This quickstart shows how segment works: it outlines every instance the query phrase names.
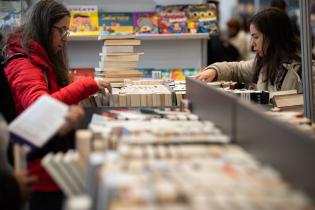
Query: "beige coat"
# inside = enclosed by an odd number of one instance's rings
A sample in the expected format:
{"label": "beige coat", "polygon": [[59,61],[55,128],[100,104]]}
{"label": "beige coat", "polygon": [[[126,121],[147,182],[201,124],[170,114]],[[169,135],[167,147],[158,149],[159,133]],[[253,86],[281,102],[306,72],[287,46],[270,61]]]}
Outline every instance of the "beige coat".
{"label": "beige coat", "polygon": [[[235,81],[247,83],[252,83],[252,79],[254,75],[254,60],[248,60],[250,61],[230,62],[224,62],[214,63],[206,68],[214,68],[217,72],[217,80],[231,81]],[[281,86],[281,90],[292,90],[294,89],[298,91],[298,93],[302,93],[303,85],[302,87],[302,82],[297,72],[301,65],[300,63],[294,63],[290,64],[283,64],[288,71]],[[272,84],[267,84],[266,75],[266,71],[262,70],[260,73],[257,84],[257,90],[264,90],[272,92],[276,91],[276,87],[271,85]]]}

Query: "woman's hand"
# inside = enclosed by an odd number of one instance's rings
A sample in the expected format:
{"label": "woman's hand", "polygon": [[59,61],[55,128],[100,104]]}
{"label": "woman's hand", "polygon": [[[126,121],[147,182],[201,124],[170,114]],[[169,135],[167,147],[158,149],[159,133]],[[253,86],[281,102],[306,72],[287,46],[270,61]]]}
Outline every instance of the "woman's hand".
{"label": "woman's hand", "polygon": [[106,87],[107,90],[108,88],[108,90],[111,94],[112,88],[109,82],[108,82],[103,79],[97,79],[96,82],[98,86],[100,91],[104,91]]}
{"label": "woman's hand", "polygon": [[30,195],[32,190],[31,186],[37,182],[38,182],[38,179],[35,177],[30,175],[26,172],[17,172],[17,170],[14,174],[19,186],[22,201],[24,202],[30,199]]}
{"label": "woman's hand", "polygon": [[200,73],[195,76],[195,79],[207,82],[211,82],[212,81],[216,78],[217,74],[216,70],[215,70],[211,68],[204,70],[200,72]]}
{"label": "woman's hand", "polygon": [[80,124],[84,116],[84,111],[82,107],[77,105],[71,105],[70,108],[66,117],[66,121],[64,125],[59,129],[59,133],[60,135],[64,135],[69,132],[73,129],[78,127]]}

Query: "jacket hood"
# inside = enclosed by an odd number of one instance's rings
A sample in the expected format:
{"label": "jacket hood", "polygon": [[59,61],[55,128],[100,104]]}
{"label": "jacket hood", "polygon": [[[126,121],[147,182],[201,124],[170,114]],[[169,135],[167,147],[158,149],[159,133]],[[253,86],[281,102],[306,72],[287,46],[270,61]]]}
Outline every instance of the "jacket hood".
{"label": "jacket hood", "polygon": [[44,49],[39,43],[34,40],[29,40],[28,44],[30,48],[30,52],[22,47],[22,41],[21,36],[17,36],[10,38],[6,47],[7,53],[7,57],[16,53],[22,53],[27,55],[31,62],[44,67],[44,68],[49,69],[51,68],[52,64],[48,56],[48,55]]}

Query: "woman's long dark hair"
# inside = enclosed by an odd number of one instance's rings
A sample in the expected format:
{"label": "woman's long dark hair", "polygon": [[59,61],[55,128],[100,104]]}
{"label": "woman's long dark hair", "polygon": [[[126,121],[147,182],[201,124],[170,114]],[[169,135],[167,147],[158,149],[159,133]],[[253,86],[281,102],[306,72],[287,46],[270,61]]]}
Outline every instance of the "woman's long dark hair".
{"label": "woman's long dark hair", "polygon": [[250,24],[254,25],[257,30],[263,34],[263,56],[256,55],[256,59],[255,72],[253,80],[256,84],[257,83],[259,75],[262,69],[266,69],[267,77],[263,79],[269,80],[273,86],[278,69],[283,62],[295,60],[300,60],[300,44],[299,39],[295,36],[293,31],[291,22],[287,14],[280,10],[275,8],[270,8],[262,11],[253,16],[250,21]]}
{"label": "woman's long dark hair", "polygon": [[23,47],[30,52],[35,53],[37,52],[32,51],[29,45],[29,40],[31,39],[39,43],[45,50],[48,55],[53,66],[54,71],[56,75],[57,81],[60,86],[65,86],[69,83],[68,70],[68,61],[65,48],[56,54],[52,47],[53,36],[52,30],[52,26],[57,22],[66,16],[70,16],[69,12],[64,5],[54,0],[39,0],[33,7],[30,13],[28,18],[23,27],[23,40],[22,38]]}

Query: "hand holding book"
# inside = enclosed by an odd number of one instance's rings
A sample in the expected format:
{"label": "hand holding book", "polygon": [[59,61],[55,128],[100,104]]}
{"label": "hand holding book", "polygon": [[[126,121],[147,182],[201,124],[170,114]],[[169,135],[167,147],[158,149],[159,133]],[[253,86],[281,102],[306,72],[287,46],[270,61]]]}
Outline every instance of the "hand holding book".
{"label": "hand holding book", "polygon": [[97,79],[96,82],[98,86],[100,91],[104,91],[106,88],[110,93],[112,92],[112,88],[110,84],[110,83],[103,79]]}
{"label": "hand holding book", "polygon": [[68,112],[66,117],[66,121],[61,128],[60,128],[58,133],[61,135],[64,135],[73,129],[78,127],[80,123],[84,116],[84,111],[81,106],[76,105],[72,105],[74,106],[71,106]]}

